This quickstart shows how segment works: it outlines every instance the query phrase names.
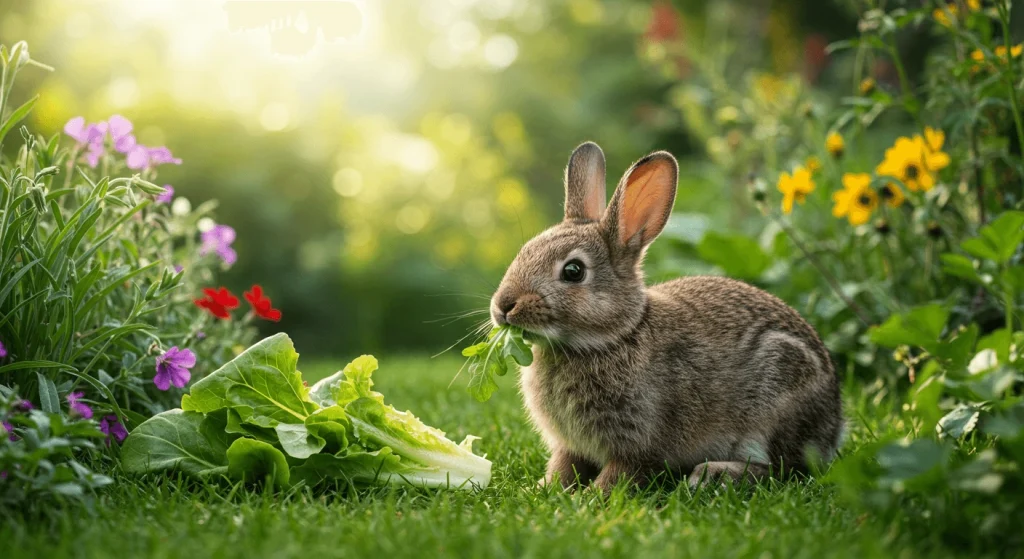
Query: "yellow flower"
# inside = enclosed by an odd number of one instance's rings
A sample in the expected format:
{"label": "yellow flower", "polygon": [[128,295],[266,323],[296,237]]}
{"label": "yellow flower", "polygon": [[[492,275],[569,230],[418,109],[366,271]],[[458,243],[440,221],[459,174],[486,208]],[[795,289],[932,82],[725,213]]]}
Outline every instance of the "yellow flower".
{"label": "yellow flower", "polygon": [[[924,132],[924,137],[926,145],[931,152],[941,152],[945,138],[944,133],[941,129],[937,130],[926,126]],[[948,165],[948,161],[941,166],[944,167]]]}
{"label": "yellow flower", "polygon": [[813,174],[818,172],[822,167],[820,159],[816,156],[812,155],[807,158],[805,162],[805,167]]}
{"label": "yellow flower", "polygon": [[[943,8],[938,8],[933,11],[933,18],[942,25],[947,27],[951,26],[951,22],[950,17],[956,18],[958,14],[958,7],[956,3],[949,3]],[[971,12],[975,12],[981,9],[981,0],[966,0],[967,9]]]}
{"label": "yellow flower", "polygon": [[[985,53],[979,49],[975,49],[970,54],[971,59],[978,63],[972,66],[972,72],[977,72],[981,70],[983,65],[987,65]],[[994,58],[1001,63],[1007,63],[1007,49],[1005,45],[998,45],[993,50]],[[1024,51],[1024,44],[1012,45],[1009,51],[1012,58],[1019,58]]]}
{"label": "yellow flower", "polygon": [[842,156],[845,148],[845,143],[843,137],[837,132],[832,132],[828,134],[825,142],[825,146],[827,150],[832,156],[837,158]]}
{"label": "yellow flower", "polygon": [[778,190],[783,194],[782,211],[786,214],[791,214],[794,202],[804,204],[807,195],[814,191],[816,185],[812,179],[810,171],[806,168],[801,166],[794,169],[792,176],[788,173],[781,173],[777,186]]}
{"label": "yellow flower", "polygon": [[878,206],[878,194],[870,187],[871,177],[868,173],[845,173],[842,177],[843,190],[833,193],[832,197],[835,204],[832,213],[837,218],[846,217],[851,225],[857,226],[868,222],[873,212]]}
{"label": "yellow flower", "polygon": [[881,197],[889,207],[896,208],[900,207],[905,202],[905,196],[901,188],[894,183],[888,183],[881,188],[880,193]]}
{"label": "yellow flower", "polygon": [[873,78],[869,77],[862,80],[859,85],[859,90],[862,95],[869,95],[875,90],[876,82]]}
{"label": "yellow flower", "polygon": [[893,146],[885,151],[885,159],[876,167],[876,173],[882,176],[896,177],[912,192],[931,190],[935,184],[934,173],[948,166],[950,162],[949,156],[941,150],[944,140],[944,134],[940,131],[928,127],[925,131],[926,138],[916,134],[913,138],[899,137]]}

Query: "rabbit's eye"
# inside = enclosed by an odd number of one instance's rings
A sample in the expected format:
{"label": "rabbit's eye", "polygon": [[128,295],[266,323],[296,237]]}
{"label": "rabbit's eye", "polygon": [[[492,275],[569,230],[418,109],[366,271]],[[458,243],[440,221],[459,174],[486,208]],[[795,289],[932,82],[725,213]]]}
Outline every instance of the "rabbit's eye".
{"label": "rabbit's eye", "polygon": [[561,278],[563,281],[575,283],[581,282],[584,278],[585,274],[585,267],[581,261],[575,259],[566,263],[563,267],[561,274]]}

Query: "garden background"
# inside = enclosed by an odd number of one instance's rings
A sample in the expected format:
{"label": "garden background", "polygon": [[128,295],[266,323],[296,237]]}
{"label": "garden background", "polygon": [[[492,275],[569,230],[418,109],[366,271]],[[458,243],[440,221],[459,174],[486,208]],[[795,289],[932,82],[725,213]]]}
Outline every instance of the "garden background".
{"label": "garden background", "polygon": [[[45,421],[11,390],[0,390],[0,414],[13,422],[0,465],[39,464],[41,454],[19,454],[23,445],[52,435],[63,442],[44,447],[60,467],[0,495],[14,512],[6,533],[24,552],[99,555],[114,544],[113,527],[127,526],[138,554],[255,554],[266,549],[411,553],[401,542],[444,553],[629,555],[632,551],[786,555],[1020,553],[1024,536],[1011,527],[1024,509],[1024,430],[1022,324],[1024,214],[1021,13],[1002,0],[945,2],[537,0],[345,0],[318,2],[0,0],[0,42],[6,46],[0,133],[5,184],[0,255],[0,385],[17,388]],[[608,499],[535,489],[545,455],[518,406],[513,378],[503,378],[493,402],[476,403],[465,392],[458,349],[470,344],[488,298],[522,242],[561,218],[563,168],[573,148],[586,139],[603,146],[612,178],[650,150],[667,149],[681,161],[675,212],[645,262],[650,282],[699,273],[729,275],[761,286],[795,306],[822,335],[843,380],[850,434],[839,461],[813,481],[693,494],[672,482],[635,496],[623,486]],[[263,493],[238,483],[229,494],[182,477],[134,477],[112,440],[179,401],[182,391],[264,336],[287,331],[301,355],[310,384],[362,353],[382,360],[382,392],[454,437],[475,434],[496,469],[491,487],[477,495],[378,488],[338,493],[320,487]],[[339,516],[350,528],[342,536],[330,530]]]}

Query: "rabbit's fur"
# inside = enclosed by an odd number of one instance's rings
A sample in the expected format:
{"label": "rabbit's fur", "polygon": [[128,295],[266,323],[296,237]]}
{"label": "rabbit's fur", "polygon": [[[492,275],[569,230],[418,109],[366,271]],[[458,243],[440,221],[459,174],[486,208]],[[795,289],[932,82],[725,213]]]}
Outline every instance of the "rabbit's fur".
{"label": "rabbit's fur", "polygon": [[[828,460],[836,453],[843,421],[839,385],[829,354],[813,329],[792,309],[776,297],[740,281],[719,277],[687,277],[645,288],[641,266],[645,248],[661,232],[673,207],[679,166],[668,152],[654,152],[633,165],[621,180],[606,211],[604,155],[596,144],[586,142],[573,153],[566,171],[565,220],[526,243],[508,269],[490,304],[494,323],[520,325],[533,343],[534,363],[521,371],[521,389],[530,415],[551,452],[545,481],[559,480],[565,487],[593,481],[606,491],[623,476],[641,484],[666,468],[689,475],[691,484],[720,475],[759,477],[770,472],[803,471],[812,457]],[[563,268],[571,260],[585,268],[582,281],[569,281]]]}

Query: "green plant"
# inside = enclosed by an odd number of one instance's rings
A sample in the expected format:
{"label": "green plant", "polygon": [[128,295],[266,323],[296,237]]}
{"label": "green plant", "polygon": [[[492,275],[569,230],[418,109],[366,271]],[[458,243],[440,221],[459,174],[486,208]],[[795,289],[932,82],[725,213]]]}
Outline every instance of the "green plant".
{"label": "green plant", "polygon": [[[1024,131],[1018,90],[1024,46],[1012,42],[1009,2],[998,0],[989,7],[973,1],[917,7],[870,6],[860,17],[858,37],[829,46],[834,64],[852,69],[852,80],[839,91],[812,88],[796,76],[780,77],[762,72],[738,77],[720,60],[695,56],[701,76],[676,87],[672,99],[690,130],[704,141],[722,176],[750,198],[763,219],[748,220],[738,232],[710,232],[682,243],[682,249],[726,272],[767,287],[804,312],[821,333],[851,381],[867,379],[878,400],[893,405],[897,419],[883,431],[855,440],[830,474],[854,498],[888,506],[916,499],[938,501],[947,518],[1004,527],[1024,506],[1021,498],[1021,371],[1018,345],[1024,338],[1018,311],[1024,286],[1022,192]],[[899,45],[903,35],[930,32],[928,61],[921,76],[908,74]],[[999,505],[983,516],[972,516],[956,503],[975,503],[1001,488]],[[889,67],[893,73],[866,73]]]}
{"label": "green plant", "polygon": [[[38,379],[48,379],[62,396],[82,389],[100,413],[113,412],[133,425],[174,404],[176,397],[152,382],[164,351],[171,346],[190,347],[201,356],[193,374],[201,377],[221,365],[252,339],[251,314],[243,320],[218,320],[193,303],[203,286],[215,285],[217,271],[235,258],[223,226],[214,224],[209,216],[217,204],[210,202],[192,210],[187,198],[172,199],[173,189],[154,185],[157,165],[180,163],[165,147],[147,147],[136,141],[129,120],[115,114],[109,120],[87,125],[81,116],[68,122],[64,133],[75,141],[71,147],[63,146],[59,135],[44,139],[20,127],[21,143],[10,157],[0,159],[0,339],[6,351],[0,362],[0,384],[17,385],[22,396],[39,403],[43,395]],[[10,93],[19,70],[34,65],[23,42],[9,50],[0,46],[3,71],[0,92],[0,147],[11,144],[10,131],[31,111],[35,98],[8,113]],[[201,246],[196,236],[204,230]]]}
{"label": "green plant", "polygon": [[498,387],[494,377],[507,375],[509,365],[513,362],[521,366],[529,366],[532,362],[533,356],[528,343],[523,339],[523,329],[510,325],[491,328],[484,341],[462,349],[462,355],[468,358],[466,366],[471,377],[467,389],[475,399],[482,402],[487,401]]}
{"label": "green plant", "polygon": [[474,437],[469,436],[459,445],[447,439],[443,432],[425,425],[409,412],[400,412],[383,403],[383,395],[373,391],[370,377],[378,362],[371,356],[360,356],[342,370],[307,389],[296,367],[298,355],[286,334],[278,334],[258,342],[217,371],[195,384],[182,400],[182,408],[158,414],[134,430],[123,447],[123,469],[132,474],[176,469],[204,480],[223,476],[249,483],[268,480],[271,485],[283,487],[303,482],[310,487],[330,481],[363,484],[407,484],[416,486],[466,488],[489,484],[491,463],[471,452]]}
{"label": "green plant", "polygon": [[95,442],[109,436],[98,430],[96,422],[75,414],[64,415],[58,407],[55,411],[37,410],[10,389],[0,386],[0,417],[4,420],[0,434],[0,514],[9,513],[26,506],[39,504],[54,500],[66,500],[79,501],[90,497],[94,490],[112,483],[110,478],[94,472],[77,460],[84,454],[95,449]]}

